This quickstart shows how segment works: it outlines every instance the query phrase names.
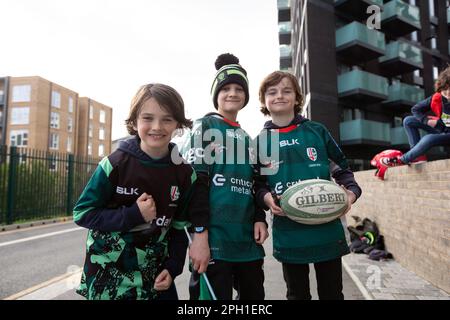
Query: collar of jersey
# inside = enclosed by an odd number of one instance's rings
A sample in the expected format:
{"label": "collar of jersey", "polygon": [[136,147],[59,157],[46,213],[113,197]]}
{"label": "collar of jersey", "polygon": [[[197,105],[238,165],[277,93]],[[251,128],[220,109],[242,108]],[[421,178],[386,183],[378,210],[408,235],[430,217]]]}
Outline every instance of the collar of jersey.
{"label": "collar of jersey", "polygon": [[240,127],[240,124],[237,122],[232,121],[228,119],[226,119],[226,118],[219,114],[214,113],[214,114],[211,115],[211,116],[222,120],[228,124],[235,127]]}
{"label": "collar of jersey", "polygon": [[295,125],[291,125],[287,127],[274,129],[271,129],[271,131],[273,131],[281,133],[287,133],[292,131],[296,129],[299,125],[300,124],[293,124]]}

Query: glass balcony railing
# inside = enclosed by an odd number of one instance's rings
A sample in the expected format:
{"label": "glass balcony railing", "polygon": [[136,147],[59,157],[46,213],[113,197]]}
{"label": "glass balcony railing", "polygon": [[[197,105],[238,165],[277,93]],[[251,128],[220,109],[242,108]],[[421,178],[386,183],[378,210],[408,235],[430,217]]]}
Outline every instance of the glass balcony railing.
{"label": "glass balcony railing", "polygon": [[292,49],[290,45],[281,45],[279,46],[280,54],[280,58],[287,58],[291,57],[292,53]]}
{"label": "glass balcony railing", "polygon": [[277,4],[278,10],[289,9],[290,7],[290,0],[277,0]]}
{"label": "glass balcony railing", "polygon": [[292,29],[292,25],[291,21],[287,21],[283,22],[279,22],[278,25],[278,32],[281,34],[287,34],[291,33]]}
{"label": "glass balcony railing", "polygon": [[416,66],[420,68],[424,68],[423,67],[422,51],[418,48],[410,44],[399,40],[400,41],[394,41],[386,45],[386,51],[384,56],[379,58],[379,62],[382,63],[394,59],[398,58],[403,60],[403,61]]}
{"label": "glass balcony railing", "polygon": [[352,43],[352,42],[357,41],[363,44],[368,45],[383,51],[385,50],[385,38],[384,33],[374,30],[370,30],[365,25],[355,21],[341,28],[336,31],[336,48]]}
{"label": "glass balcony railing", "polygon": [[356,120],[346,121],[340,123],[340,138],[342,143],[347,144],[351,143],[353,141],[359,144],[363,140],[384,143],[390,143],[390,124],[386,123],[369,120],[361,119]]}
{"label": "glass balcony railing", "polygon": [[417,7],[400,0],[393,0],[383,5],[383,11],[381,14],[381,21],[389,20],[395,18],[399,19],[410,24],[419,29],[421,28],[420,19],[420,9]]}
{"label": "glass balcony railing", "polygon": [[386,78],[360,70],[352,70],[352,71],[342,74],[338,76],[338,93],[342,95],[357,89],[361,89],[366,91],[370,93],[386,96],[388,95],[388,82]]}
{"label": "glass balcony railing", "polygon": [[408,102],[412,105],[420,101],[424,100],[424,90],[415,86],[410,85],[402,83],[395,83],[388,87],[388,98],[385,102],[387,103],[397,101],[404,101]]}
{"label": "glass balcony railing", "polygon": [[403,127],[396,127],[390,129],[390,136],[391,144],[394,145],[409,145],[408,139],[405,131]]}
{"label": "glass balcony railing", "polygon": [[0,104],[4,104],[4,94],[0,94]]}
{"label": "glass balcony railing", "polygon": [[335,5],[336,3],[351,2],[356,2],[367,3],[367,5],[377,5],[381,7],[383,6],[383,0],[350,0],[334,0]]}
{"label": "glass balcony railing", "polygon": [[447,22],[450,26],[450,6],[447,10]]}

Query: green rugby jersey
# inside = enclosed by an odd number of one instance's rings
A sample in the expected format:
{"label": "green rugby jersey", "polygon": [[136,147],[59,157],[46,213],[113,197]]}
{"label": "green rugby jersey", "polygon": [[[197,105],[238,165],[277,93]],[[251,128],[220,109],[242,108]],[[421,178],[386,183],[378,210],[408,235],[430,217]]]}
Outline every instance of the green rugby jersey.
{"label": "green rugby jersey", "polygon": [[[312,179],[316,178],[330,180],[330,171],[329,164],[331,160],[343,169],[347,169],[348,165],[344,155],[328,131],[322,124],[302,118],[299,123],[280,129],[270,129],[270,126],[262,131],[258,137],[258,148],[264,148],[263,153],[270,155],[271,145],[271,136],[275,133],[279,134],[279,140],[273,140],[278,143],[279,159],[270,163],[262,160],[261,166],[266,170],[263,177],[272,192],[280,195],[290,186],[302,180]],[[297,223],[286,217],[274,215],[273,220],[273,253],[275,258],[281,262],[290,263],[312,263],[330,260],[344,255],[349,252],[346,234],[345,220],[337,219],[328,223],[319,225],[308,225]],[[266,133],[268,138],[261,144],[261,139]]]}
{"label": "green rugby jersey", "polygon": [[[185,163],[175,164],[169,155],[162,159],[154,160],[147,156],[139,147],[139,139],[135,137],[121,142],[118,150],[102,160],[89,181],[75,206],[73,214],[75,223],[89,229],[86,245],[86,257],[81,280],[77,293],[91,300],[102,299],[155,299],[159,293],[154,290],[154,279],[163,269],[167,269],[173,278],[182,272],[187,248],[187,239],[183,228],[204,214],[204,209],[199,207],[197,196],[193,196],[194,188],[198,186],[196,182],[196,174],[192,167]],[[144,221],[136,201],[143,192],[151,195],[156,205],[157,215],[151,224]],[[168,148],[176,153],[176,147],[171,144]]]}
{"label": "green rugby jersey", "polygon": [[265,216],[263,210],[255,206],[253,194],[253,168],[251,164],[249,151],[250,145],[250,138],[246,132],[240,128],[239,124],[225,119],[220,114],[213,113],[195,121],[192,132],[187,136],[180,150],[182,155],[194,168],[199,175],[204,174],[209,176],[210,193],[209,191],[210,202],[209,243],[213,259],[237,262],[251,261],[263,258],[265,254],[262,246],[256,243],[254,239],[254,221],[265,221]]}

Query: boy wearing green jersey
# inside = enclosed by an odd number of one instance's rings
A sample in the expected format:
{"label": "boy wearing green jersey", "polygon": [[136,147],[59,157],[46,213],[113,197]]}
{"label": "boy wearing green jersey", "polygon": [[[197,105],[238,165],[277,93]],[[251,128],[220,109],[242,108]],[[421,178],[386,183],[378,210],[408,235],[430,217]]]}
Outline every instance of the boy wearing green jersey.
{"label": "boy wearing green jersey", "polygon": [[[309,263],[314,263],[319,299],[330,299],[339,300],[344,298],[342,292],[342,270],[341,257],[349,252],[345,221],[344,217],[324,224],[316,225],[307,225],[298,223],[287,218],[277,203],[278,199],[285,190],[299,181],[317,178],[331,180],[331,175],[339,185],[343,186],[348,195],[350,209],[351,205],[361,194],[361,190],[355,180],[344,155],[328,131],[322,124],[300,117],[303,99],[297,80],[291,73],[276,71],[266,77],[260,87],[259,98],[262,105],[261,112],[272,117],[272,121],[268,121],[257,139],[259,154],[267,154],[260,150],[273,150],[272,143],[277,143],[278,157],[276,163],[259,158],[258,169],[263,169],[256,185],[256,198],[259,205],[273,213],[273,253],[275,258],[282,263],[284,279],[287,285],[287,299],[292,300],[311,300],[309,284]],[[273,135],[278,135],[277,139],[271,139]]]}
{"label": "boy wearing green jersey", "polygon": [[[217,71],[211,90],[214,106],[218,113],[210,113],[194,122],[192,133],[187,138],[182,149],[182,155],[195,169],[200,179],[206,177],[209,182],[209,200],[210,218],[208,231],[196,230],[194,232],[207,232],[212,259],[209,264],[206,273],[216,295],[219,300],[232,300],[233,285],[237,291],[241,300],[264,299],[264,273],[262,268],[264,255],[262,244],[268,236],[264,210],[255,206],[253,194],[253,169],[250,159],[250,138],[236,121],[238,112],[246,105],[249,99],[247,74],[245,70],[239,63],[238,58],[230,54],[221,54],[215,62]],[[191,278],[190,289],[190,299],[198,299],[200,295],[199,274],[194,271]]]}

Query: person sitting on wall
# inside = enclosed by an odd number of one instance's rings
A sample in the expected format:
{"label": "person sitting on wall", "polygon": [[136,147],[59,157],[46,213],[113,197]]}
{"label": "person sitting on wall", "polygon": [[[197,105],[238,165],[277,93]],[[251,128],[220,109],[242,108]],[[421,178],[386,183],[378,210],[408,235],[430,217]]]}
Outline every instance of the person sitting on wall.
{"label": "person sitting on wall", "polygon": [[[425,154],[428,150],[435,146],[445,146],[450,145],[450,66],[440,73],[435,83],[435,88],[436,92],[431,96],[413,106],[411,110],[413,116],[407,116],[403,122],[410,146],[410,150],[404,154],[400,151],[396,150],[387,150],[378,154],[372,159],[371,164],[377,167],[376,176],[383,180],[386,168],[400,165],[421,163],[427,161]],[[421,138],[419,130],[421,129],[429,133]]]}

